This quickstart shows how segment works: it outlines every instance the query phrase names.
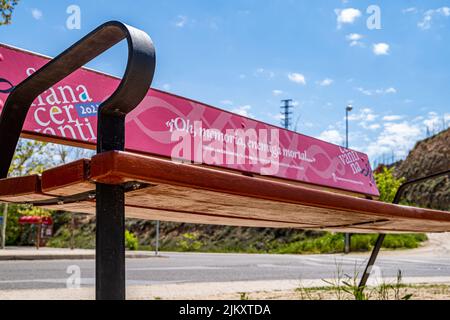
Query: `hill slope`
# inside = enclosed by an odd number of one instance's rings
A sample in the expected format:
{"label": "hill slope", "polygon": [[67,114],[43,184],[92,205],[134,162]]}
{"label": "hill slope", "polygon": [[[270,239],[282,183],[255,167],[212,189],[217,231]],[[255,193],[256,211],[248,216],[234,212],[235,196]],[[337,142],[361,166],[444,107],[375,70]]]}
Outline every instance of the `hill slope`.
{"label": "hill slope", "polygon": [[[397,177],[405,177],[407,181],[450,169],[450,128],[439,134],[427,139],[418,142],[407,158],[407,159],[401,162],[397,165],[395,170]],[[446,176],[425,182],[408,188],[405,193],[404,198],[407,202],[423,207],[444,210],[450,210],[450,177]]]}

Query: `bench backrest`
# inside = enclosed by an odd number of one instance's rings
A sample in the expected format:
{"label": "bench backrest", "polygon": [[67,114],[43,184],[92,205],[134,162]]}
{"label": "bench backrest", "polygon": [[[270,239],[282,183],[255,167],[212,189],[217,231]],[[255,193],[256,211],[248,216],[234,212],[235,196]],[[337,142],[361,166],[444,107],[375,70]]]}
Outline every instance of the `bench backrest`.
{"label": "bench backrest", "polygon": [[[274,177],[375,197],[379,195],[367,155],[232,113],[198,102],[154,89],[150,89],[137,108],[128,115],[126,121],[126,149],[141,154],[180,158],[226,169],[238,170],[245,173],[258,174],[266,174]],[[80,69],[40,95],[33,103],[23,126],[22,137],[44,141],[86,148],[95,148],[97,137],[97,119],[99,106],[116,88],[120,82],[118,78],[88,69]],[[50,61],[50,58],[23,50],[0,44],[0,111],[12,88]],[[274,166],[274,161],[278,162],[276,170],[271,172]]]}

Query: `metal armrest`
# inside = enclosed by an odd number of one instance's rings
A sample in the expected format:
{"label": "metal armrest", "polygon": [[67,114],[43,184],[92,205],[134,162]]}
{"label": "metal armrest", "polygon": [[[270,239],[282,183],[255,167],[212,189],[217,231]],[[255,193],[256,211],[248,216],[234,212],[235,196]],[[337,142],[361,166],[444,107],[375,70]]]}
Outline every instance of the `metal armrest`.
{"label": "metal armrest", "polygon": [[99,27],[52,60],[15,87],[10,94],[4,106],[0,119],[0,141],[2,153],[0,160],[0,178],[6,178],[28,112],[33,101],[42,93],[72,73],[122,40],[126,39],[128,43],[128,63],[123,79],[114,93],[99,106],[98,151],[113,150],[122,150],[124,146],[124,117],[137,106],[145,96],[152,82],[156,64],[155,51],[153,44],[149,36],[144,32],[117,21],[112,21],[104,24]]}
{"label": "metal armrest", "polygon": [[427,180],[431,180],[442,176],[448,175],[450,174],[450,170],[446,170],[446,171],[441,172],[430,175],[416,179],[409,181],[408,181],[401,185],[397,191],[397,192],[393,201],[394,204],[399,204],[402,196],[407,187],[411,185],[417,184],[423,182]]}

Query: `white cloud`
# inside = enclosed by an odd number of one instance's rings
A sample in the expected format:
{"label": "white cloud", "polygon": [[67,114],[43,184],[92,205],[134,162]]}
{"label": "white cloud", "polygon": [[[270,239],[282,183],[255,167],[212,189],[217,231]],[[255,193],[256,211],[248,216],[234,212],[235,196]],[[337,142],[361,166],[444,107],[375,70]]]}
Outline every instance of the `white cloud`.
{"label": "white cloud", "polygon": [[432,10],[425,12],[423,19],[418,23],[418,27],[423,30],[426,30],[431,28],[431,24],[432,20],[433,12]]}
{"label": "white cloud", "polygon": [[171,89],[171,85],[167,83],[165,84],[163,84],[162,89],[167,91]]}
{"label": "white cloud", "polygon": [[341,145],[343,144],[344,138],[339,131],[338,131],[334,129],[330,129],[332,130],[327,130],[323,132],[319,135],[318,139],[329,142],[334,144]]}
{"label": "white cloud", "polygon": [[370,158],[373,160],[384,154],[395,152],[396,156],[404,157],[408,154],[409,150],[413,147],[417,140],[421,138],[422,132],[418,126],[408,124],[408,122],[396,123],[389,122],[385,124],[383,130],[375,141],[369,144],[366,151]]}
{"label": "white cloud", "polygon": [[358,125],[363,128],[367,130],[376,130],[380,128],[379,124],[374,123],[378,117],[379,116],[374,113],[372,109],[368,108],[365,108],[361,109],[356,112],[354,112],[349,115],[349,121],[353,121],[358,122]]}
{"label": "white cloud", "polygon": [[395,88],[391,87],[385,90],[386,95],[387,94],[396,94],[397,92],[397,90]]}
{"label": "white cloud", "polygon": [[438,9],[437,12],[447,17],[449,17],[450,15],[450,7],[442,7]]}
{"label": "white cloud", "polygon": [[224,100],[220,101],[221,104],[227,106],[232,106],[234,104],[233,101],[229,100]]}
{"label": "white cloud", "polygon": [[279,96],[283,94],[284,92],[281,90],[273,90],[272,93],[274,96]]}
{"label": "white cloud", "polygon": [[418,11],[418,9],[414,7],[411,7],[407,8],[401,11],[404,13],[416,14]]}
{"label": "white cloud", "polygon": [[275,77],[275,73],[273,71],[267,70],[263,68],[258,68],[255,72],[255,76],[261,76],[265,77],[269,79],[271,79]]}
{"label": "white cloud", "polygon": [[174,23],[175,27],[182,28],[186,26],[189,20],[187,16],[181,15],[179,15]]}
{"label": "white cloud", "polygon": [[424,14],[422,20],[418,23],[418,27],[423,30],[426,30],[431,28],[432,22],[435,16],[439,16],[448,17],[450,16],[450,7],[443,7],[433,10],[427,10]]}
{"label": "white cloud", "polygon": [[244,106],[239,106],[232,110],[231,112],[232,112],[245,117],[252,117],[252,114],[251,116],[250,111],[252,107],[249,105],[242,105]]}
{"label": "white cloud", "polygon": [[357,87],[359,88],[354,88],[363,94],[368,96],[381,95],[391,94],[395,94],[397,93],[397,89],[393,87],[388,88],[384,89],[376,89],[372,90],[361,88],[363,87]]}
{"label": "white cloud", "polygon": [[346,39],[349,41],[355,41],[360,40],[364,37],[361,35],[356,33],[352,33],[348,35],[347,34]]}
{"label": "white cloud", "polygon": [[36,8],[33,8],[31,11],[31,13],[34,19],[38,20],[42,19],[43,15],[43,12],[40,10]]}
{"label": "white cloud", "polygon": [[395,115],[391,115],[389,116],[385,116],[383,117],[383,121],[387,121],[390,122],[402,120],[404,117],[405,116]]}
{"label": "white cloud", "polygon": [[378,43],[373,45],[373,53],[376,55],[387,55],[389,54],[390,46],[389,44],[385,43]]}
{"label": "white cloud", "polygon": [[377,130],[381,128],[381,125],[379,124],[371,124],[373,125],[369,125],[368,128],[370,130]]}
{"label": "white cloud", "polygon": [[357,90],[363,94],[369,96],[373,95],[373,91],[365,89],[361,87],[359,87],[355,89]]}
{"label": "white cloud", "polygon": [[405,157],[414,146],[417,141],[424,138],[428,128],[429,132],[436,132],[442,130],[446,121],[450,121],[450,113],[446,113],[441,115],[435,112],[430,112],[425,116],[421,116],[415,117],[412,121],[390,122],[390,120],[394,121],[404,119],[404,117],[398,116],[387,116],[382,119],[389,122],[385,123],[382,131],[376,139],[369,144],[365,151],[373,161],[384,154],[388,154],[395,153],[395,157]]}
{"label": "white cloud", "polygon": [[339,29],[341,28],[343,24],[353,24],[356,20],[358,18],[362,15],[361,11],[357,9],[353,8],[347,8],[345,9],[335,9],[335,12],[337,16],[337,25]]}
{"label": "white cloud", "polygon": [[359,41],[362,40],[364,36],[360,34],[355,33],[351,33],[346,36],[346,40],[349,41],[351,47],[358,46],[364,46],[363,42]]}
{"label": "white cloud", "polygon": [[329,86],[333,84],[334,82],[335,81],[329,78],[327,78],[323,80],[318,82],[319,85],[322,86]]}
{"label": "white cloud", "polygon": [[442,117],[440,116],[435,112],[429,112],[428,114],[428,118],[426,118],[423,122],[424,125],[430,130],[434,130],[442,127],[444,122],[446,121],[449,115],[450,114],[446,114]]}
{"label": "white cloud", "polygon": [[304,75],[299,73],[289,73],[288,76],[289,80],[295,83],[303,85],[306,85],[306,79]]}

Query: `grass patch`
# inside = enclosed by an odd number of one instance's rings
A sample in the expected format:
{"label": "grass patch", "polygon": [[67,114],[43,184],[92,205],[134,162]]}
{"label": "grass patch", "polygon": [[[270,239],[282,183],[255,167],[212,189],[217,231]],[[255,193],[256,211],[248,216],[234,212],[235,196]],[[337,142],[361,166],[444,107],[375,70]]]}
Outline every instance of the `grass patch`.
{"label": "grass patch", "polygon": [[[332,234],[328,233],[315,239],[306,239],[290,243],[278,245],[275,242],[269,253],[291,254],[326,254],[343,252],[344,248],[344,234]],[[387,235],[383,243],[383,248],[392,249],[411,249],[418,248],[428,237],[424,234],[401,234],[399,235]],[[376,242],[378,235],[363,235],[360,234],[352,236],[352,245],[351,247],[353,252],[363,252],[372,250],[372,249]]]}
{"label": "grass patch", "polygon": [[302,300],[328,300],[332,299],[339,300],[409,300],[413,297],[413,293],[408,290],[408,286],[402,283],[403,278],[401,270],[398,270],[396,281],[393,283],[388,283],[384,282],[376,287],[359,287],[359,274],[355,268],[354,275],[343,274],[341,267],[337,264],[337,272],[333,280],[322,280],[329,285],[329,287],[309,288],[299,287],[296,290]]}
{"label": "grass patch", "polygon": [[[259,254],[263,253],[278,254],[330,254],[343,252],[344,246],[344,235],[339,233],[333,233],[309,231],[290,230],[221,227],[184,225],[166,223],[162,225],[160,243],[160,251],[186,252],[233,253],[250,253]],[[127,225],[127,248],[135,250],[154,251],[154,224],[138,221],[128,220]],[[76,216],[76,225],[74,233],[74,243],[76,248],[95,248],[95,221],[92,217]],[[71,235],[70,228],[71,214],[55,214],[54,218],[55,224],[55,236],[49,241],[48,246],[66,248],[70,246]],[[419,247],[428,238],[423,234],[401,234],[399,235],[387,235],[383,244],[383,248],[392,249],[411,249]],[[378,235],[354,234],[352,238],[352,252],[367,252],[372,250]]]}
{"label": "grass patch", "polygon": [[[260,253],[281,254],[330,254],[343,252],[344,248],[344,234],[324,233],[314,237],[304,237],[290,241],[280,241],[274,240],[263,243],[243,245],[232,242],[224,241],[214,243],[208,242],[202,242],[202,239],[197,235],[190,234],[182,235],[180,240],[170,243],[162,244],[161,251],[186,252],[232,253],[252,253],[256,254]],[[421,243],[427,240],[426,234],[401,234],[399,235],[387,235],[383,244],[383,248],[390,249],[412,249],[420,247]],[[378,235],[357,234],[352,236],[352,252],[367,252],[372,250],[376,242]],[[152,250],[152,246],[140,246],[144,250]]]}

